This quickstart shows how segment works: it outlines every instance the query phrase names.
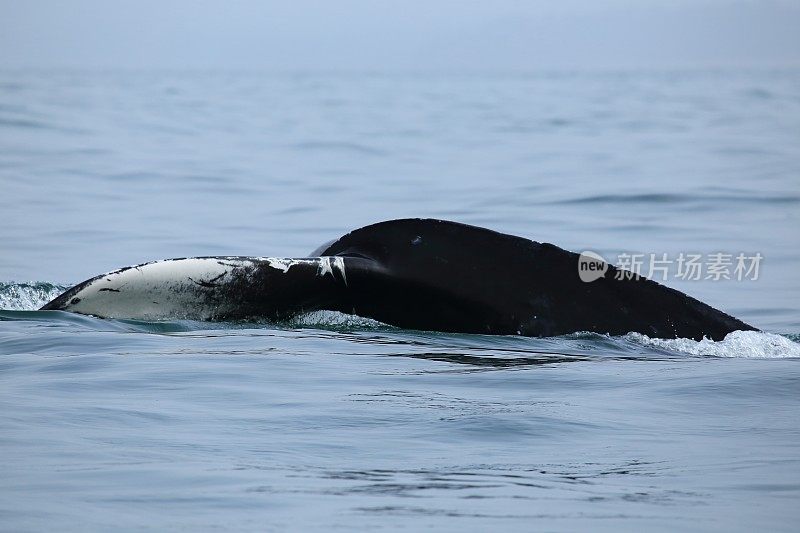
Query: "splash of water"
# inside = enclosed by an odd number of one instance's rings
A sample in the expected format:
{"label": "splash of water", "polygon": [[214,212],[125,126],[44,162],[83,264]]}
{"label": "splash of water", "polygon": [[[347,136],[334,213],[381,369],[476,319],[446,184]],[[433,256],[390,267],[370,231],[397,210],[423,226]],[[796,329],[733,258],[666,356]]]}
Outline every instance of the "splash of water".
{"label": "splash of water", "polygon": [[18,311],[35,310],[65,291],[69,287],[43,282],[18,283],[4,282],[0,282],[0,309],[7,310]]}
{"label": "splash of water", "polygon": [[735,331],[730,333],[722,341],[715,341],[705,338],[699,341],[684,338],[674,339],[663,339],[653,338],[637,333],[630,333],[625,336],[627,340],[647,346],[687,353],[693,355],[702,355],[737,358],[800,358],[800,344],[784,336],[772,333],[753,331]]}
{"label": "splash of water", "polygon": [[335,311],[320,310],[306,313],[300,315],[291,320],[289,324],[293,327],[306,327],[337,330],[342,329],[384,329],[393,327],[376,320],[355,315],[350,315]]}

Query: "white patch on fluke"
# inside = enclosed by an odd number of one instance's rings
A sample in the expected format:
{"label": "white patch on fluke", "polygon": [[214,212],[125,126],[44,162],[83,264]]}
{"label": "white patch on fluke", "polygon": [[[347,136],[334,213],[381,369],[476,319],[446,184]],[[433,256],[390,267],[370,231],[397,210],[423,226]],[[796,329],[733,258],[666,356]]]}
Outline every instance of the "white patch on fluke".
{"label": "white patch on fluke", "polygon": [[721,341],[706,339],[699,341],[684,338],[676,339],[659,339],[646,336],[639,333],[630,333],[624,336],[628,339],[643,345],[687,353],[694,355],[702,355],[737,358],[800,358],[800,344],[780,335],[771,333],[752,331],[735,331],[730,333]]}
{"label": "white patch on fluke", "polygon": [[294,263],[292,260],[283,258],[265,258],[270,267],[283,272],[285,274]]}
{"label": "white patch on fluke", "polygon": [[312,258],[296,259],[298,258],[285,258],[263,257],[252,258],[259,261],[264,261],[268,263],[270,267],[281,271],[285,273],[293,266],[304,264],[305,265],[314,265],[318,264],[319,260]]}
{"label": "white patch on fluke", "polygon": [[347,285],[347,281],[344,262],[344,258],[340,257],[335,257],[333,258],[334,262],[334,266],[336,266],[339,270],[342,276],[342,278],[345,284],[346,287]]}
{"label": "white patch on fluke", "polygon": [[234,269],[248,267],[253,264],[253,260],[237,258],[190,258],[186,259],[158,261],[116,271],[107,274],[94,281],[73,296],[67,306],[67,310],[80,313],[112,318],[150,319],[175,318],[208,319],[234,305],[232,302],[213,302],[206,297],[214,291],[214,286],[226,283]]}
{"label": "white patch on fluke", "polygon": [[320,260],[318,274],[320,276],[324,276],[327,274],[331,274],[333,277],[333,273],[331,261],[331,257],[321,257]]}
{"label": "white patch on fluke", "polygon": [[345,269],[343,257],[333,256],[324,256],[320,258],[318,273],[319,276],[324,276],[328,274],[335,278],[334,272],[334,268],[338,270],[346,286],[347,284],[346,274]]}
{"label": "white patch on fluke", "polygon": [[[317,275],[322,276],[329,274],[336,280],[335,270],[339,271],[343,282],[347,284],[343,257],[304,258],[300,259],[263,257],[206,257],[166,260],[153,262],[118,270],[99,277],[74,294],[64,306],[65,310],[102,317],[153,320],[166,319],[184,319],[207,320],[217,317],[235,314],[241,303],[235,292],[229,294],[226,290],[226,285],[235,280],[239,282],[253,272],[254,268],[264,264],[284,274],[296,265],[306,265],[317,269]],[[264,290],[253,282],[252,291]]]}

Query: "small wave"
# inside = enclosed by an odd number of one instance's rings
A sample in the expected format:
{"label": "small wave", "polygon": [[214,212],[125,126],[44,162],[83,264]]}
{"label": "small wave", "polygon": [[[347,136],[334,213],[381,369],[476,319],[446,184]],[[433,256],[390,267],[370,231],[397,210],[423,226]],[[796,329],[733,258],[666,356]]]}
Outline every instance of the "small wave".
{"label": "small wave", "polygon": [[0,117],[0,127],[35,129],[51,129],[49,125],[39,121],[19,118],[6,118]]}
{"label": "small wave", "polygon": [[324,310],[305,313],[290,320],[287,325],[291,327],[329,329],[337,330],[344,329],[384,329],[393,327],[376,320],[355,315],[350,315],[335,311],[327,311]]}
{"label": "small wave", "polygon": [[699,341],[684,338],[674,339],[661,339],[653,338],[637,333],[628,333],[625,338],[642,345],[686,353],[693,355],[704,355],[720,357],[741,358],[800,358],[800,345],[789,338],[771,333],[751,331],[735,331],[730,333],[721,341],[706,339]]}
{"label": "small wave", "polygon": [[291,145],[292,148],[302,151],[327,152],[339,152],[352,153],[360,155],[375,156],[381,156],[386,155],[384,151],[377,148],[358,143],[346,142],[341,142],[309,141],[307,142],[301,142]]}
{"label": "small wave", "polygon": [[69,287],[43,282],[19,283],[10,283],[0,282],[0,309],[6,310],[17,311],[36,310],[66,290]]}
{"label": "small wave", "polygon": [[775,98],[775,95],[770,91],[764,88],[758,87],[754,87],[744,92],[744,96],[755,99],[760,100],[770,100]]}
{"label": "small wave", "polygon": [[791,204],[800,202],[800,196],[790,194],[758,195],[714,194],[716,195],[702,194],[650,193],[643,194],[612,194],[594,195],[560,200],[553,203],[566,205],[575,204],[659,204],[672,205],[705,203],[711,205],[730,203],[754,203],[777,204]]}

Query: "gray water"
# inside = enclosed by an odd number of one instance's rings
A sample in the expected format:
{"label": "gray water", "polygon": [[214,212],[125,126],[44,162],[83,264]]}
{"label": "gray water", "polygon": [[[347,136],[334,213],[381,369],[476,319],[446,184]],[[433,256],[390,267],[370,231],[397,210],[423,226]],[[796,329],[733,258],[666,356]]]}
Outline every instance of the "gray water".
{"label": "gray water", "polygon": [[[396,529],[487,530],[795,530],[800,516],[800,289],[796,272],[800,256],[800,70],[704,71],[493,74],[275,74],[244,72],[3,71],[0,75],[0,443],[0,529],[11,531]],[[765,331],[732,334],[720,342],[577,334],[543,339],[408,331],[332,313],[317,313],[283,324],[116,321],[34,310],[67,286],[104,271],[159,258],[205,255],[305,256],[318,245],[369,222],[411,216],[446,218],[614,258],[621,253],[761,253],[759,279],[664,281]]]}

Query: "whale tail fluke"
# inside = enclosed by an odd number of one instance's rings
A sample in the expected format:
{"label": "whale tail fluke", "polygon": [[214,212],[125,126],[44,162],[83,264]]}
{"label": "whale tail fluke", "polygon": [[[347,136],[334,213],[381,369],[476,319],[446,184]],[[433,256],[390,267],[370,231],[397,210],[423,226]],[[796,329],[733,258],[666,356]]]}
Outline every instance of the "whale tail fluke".
{"label": "whale tail fluke", "polygon": [[41,308],[66,310],[105,317],[155,319],[166,318],[231,319],[255,317],[280,318],[303,312],[325,309],[360,315],[400,327],[453,332],[547,336],[586,331],[616,335],[634,332],[665,338],[722,339],[731,331],[756,329],[683,293],[644,278],[620,279],[613,265],[598,279],[586,283],[579,278],[578,255],[555,246],[468,225],[432,219],[405,219],[378,223],[355,230],[315,251],[318,257],[294,259],[239,257],[210,257],[157,261],[95,277],[72,288]]}
{"label": "whale tail fluke", "polygon": [[616,268],[609,265],[603,276],[590,282],[581,280],[578,267],[579,255],[548,243],[542,243],[473,226],[440,220],[405,219],[378,223],[355,230],[321,250],[320,254],[369,259],[385,273],[385,282],[401,288],[407,309],[375,304],[370,294],[353,294],[371,318],[423,329],[438,329],[442,326],[467,327],[470,332],[549,336],[585,331],[619,335],[634,331],[653,337],[674,337],[723,339],[731,331],[757,329],[680,292],[639,276],[620,276]]}

